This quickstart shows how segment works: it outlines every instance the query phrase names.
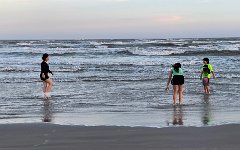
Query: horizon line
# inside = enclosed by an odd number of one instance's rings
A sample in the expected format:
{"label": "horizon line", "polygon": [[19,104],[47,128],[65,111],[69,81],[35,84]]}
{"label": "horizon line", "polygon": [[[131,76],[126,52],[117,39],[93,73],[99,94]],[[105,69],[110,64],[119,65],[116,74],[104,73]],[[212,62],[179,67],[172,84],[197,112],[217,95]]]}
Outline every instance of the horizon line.
{"label": "horizon line", "polygon": [[27,40],[25,41],[32,40],[158,40],[175,39],[227,39],[240,38],[240,36],[224,36],[222,37],[185,37],[169,38],[58,38],[60,39],[54,38],[45,39],[41,38],[36,38],[28,39],[30,38],[16,39],[2,39],[0,38],[1,41],[5,41],[18,40]]}

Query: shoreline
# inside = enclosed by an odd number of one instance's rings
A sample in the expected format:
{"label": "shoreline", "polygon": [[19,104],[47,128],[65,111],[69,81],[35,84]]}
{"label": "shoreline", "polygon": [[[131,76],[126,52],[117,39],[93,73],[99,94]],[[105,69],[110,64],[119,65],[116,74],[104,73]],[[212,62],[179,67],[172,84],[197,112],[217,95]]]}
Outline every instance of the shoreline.
{"label": "shoreline", "polygon": [[239,140],[240,136],[240,124],[234,124],[205,127],[167,127],[163,128],[145,127],[132,127],[110,126],[77,126],[61,125],[40,123],[30,124],[4,124],[0,125],[0,134],[1,132],[0,141],[1,139],[0,148],[2,150],[28,150],[37,149],[52,150],[63,150],[67,149],[76,150],[80,149],[87,150],[101,149],[108,150],[116,149],[119,150],[146,150],[150,149],[153,150],[158,149],[171,150],[180,149],[184,150],[189,149],[199,150],[212,149],[225,150],[229,149],[234,150],[240,149],[240,144]]}

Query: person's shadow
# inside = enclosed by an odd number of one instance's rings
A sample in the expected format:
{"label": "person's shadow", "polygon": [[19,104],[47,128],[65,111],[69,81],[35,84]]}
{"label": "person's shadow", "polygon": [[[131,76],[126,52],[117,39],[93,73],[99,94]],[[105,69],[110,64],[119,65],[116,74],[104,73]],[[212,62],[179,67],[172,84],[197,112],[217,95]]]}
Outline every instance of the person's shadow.
{"label": "person's shadow", "polygon": [[53,104],[51,99],[43,99],[43,116],[42,121],[45,122],[52,122],[53,120]]}
{"label": "person's shadow", "polygon": [[173,109],[174,109],[173,114],[173,119],[172,124],[175,125],[184,125],[183,120],[183,108],[182,107],[184,106],[181,105],[179,106],[174,106]]}
{"label": "person's shadow", "polygon": [[209,96],[211,95],[204,95],[203,98],[203,106],[202,117],[202,121],[203,125],[209,125],[210,121],[212,120],[211,109],[210,103],[209,100]]}

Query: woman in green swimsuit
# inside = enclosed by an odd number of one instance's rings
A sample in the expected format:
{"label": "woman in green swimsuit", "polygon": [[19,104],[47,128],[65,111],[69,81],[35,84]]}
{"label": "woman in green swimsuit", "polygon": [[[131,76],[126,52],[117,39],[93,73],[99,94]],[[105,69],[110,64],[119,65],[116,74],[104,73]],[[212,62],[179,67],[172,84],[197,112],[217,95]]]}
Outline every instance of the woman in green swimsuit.
{"label": "woman in green swimsuit", "polygon": [[173,65],[171,70],[170,71],[168,80],[166,90],[170,89],[169,88],[170,80],[173,87],[173,104],[176,105],[176,99],[178,94],[179,96],[179,104],[182,105],[183,88],[184,82],[184,74],[180,63],[177,63]]}

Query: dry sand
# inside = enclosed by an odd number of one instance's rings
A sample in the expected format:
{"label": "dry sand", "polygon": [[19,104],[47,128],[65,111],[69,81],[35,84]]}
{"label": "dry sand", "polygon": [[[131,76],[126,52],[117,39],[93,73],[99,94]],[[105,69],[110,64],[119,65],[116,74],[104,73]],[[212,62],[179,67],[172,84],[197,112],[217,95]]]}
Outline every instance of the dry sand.
{"label": "dry sand", "polygon": [[49,124],[15,124],[11,125],[0,125],[0,150],[240,150],[240,125],[227,125],[212,127],[177,127],[159,128],[129,127],[92,127],[70,126],[64,126]]}

